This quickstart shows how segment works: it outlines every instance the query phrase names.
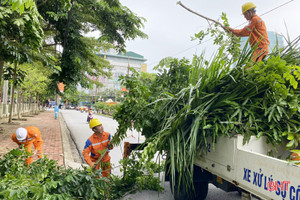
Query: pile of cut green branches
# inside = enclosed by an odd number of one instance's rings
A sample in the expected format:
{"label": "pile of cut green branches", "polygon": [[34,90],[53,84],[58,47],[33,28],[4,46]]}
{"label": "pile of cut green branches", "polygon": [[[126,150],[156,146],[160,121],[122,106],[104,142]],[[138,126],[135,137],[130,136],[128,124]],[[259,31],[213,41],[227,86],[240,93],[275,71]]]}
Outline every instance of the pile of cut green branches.
{"label": "pile of cut green branches", "polygon": [[222,45],[211,60],[205,60],[203,55],[195,56],[191,62],[185,59],[164,59],[159,68],[160,72],[154,80],[146,80],[139,74],[134,72],[132,76],[122,77],[123,85],[130,91],[126,94],[122,105],[114,116],[119,124],[118,132],[125,137],[126,130],[131,126],[130,120],[135,120],[134,128],[146,135],[148,144],[145,149],[143,159],[152,158],[157,151],[161,153],[168,151],[170,156],[167,161],[170,165],[169,171],[174,178],[176,170],[179,174],[179,181],[184,183],[185,187],[190,188],[193,175],[193,167],[195,154],[203,152],[207,149],[207,138],[211,137],[214,143],[219,136],[226,136],[231,137],[237,134],[242,134],[246,143],[253,134],[259,137],[266,136],[269,142],[275,145],[287,141],[287,148],[292,149],[297,147],[300,142],[300,125],[299,88],[298,84],[300,77],[300,50],[299,46],[300,36],[290,43],[283,49],[275,49],[264,61],[257,63],[251,62],[252,51],[245,47],[239,56],[231,56],[225,50],[228,45]]}
{"label": "pile of cut green branches", "polygon": [[52,199],[50,200],[83,199],[119,199],[130,192],[141,190],[150,190],[161,191],[160,180],[153,175],[161,170],[160,166],[152,162],[141,165],[135,157],[140,155],[136,154],[134,157],[125,159],[121,161],[123,166],[127,169],[122,177],[112,175],[110,179],[102,177],[101,170],[92,170],[90,167],[82,169],[66,169],[61,166],[57,166],[57,161],[51,160],[45,158],[39,159],[28,166],[25,163],[28,153],[23,150],[18,149],[14,149],[1,157],[0,162],[0,199],[15,200],[23,199],[27,200]]}

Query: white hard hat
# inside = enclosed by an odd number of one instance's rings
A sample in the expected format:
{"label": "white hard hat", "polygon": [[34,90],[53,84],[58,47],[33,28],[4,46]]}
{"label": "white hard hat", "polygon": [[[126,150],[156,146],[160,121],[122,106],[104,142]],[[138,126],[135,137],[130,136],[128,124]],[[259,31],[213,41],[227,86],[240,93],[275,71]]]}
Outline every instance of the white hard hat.
{"label": "white hard hat", "polygon": [[27,130],[24,128],[18,128],[16,131],[16,138],[20,141],[25,140],[27,136]]}

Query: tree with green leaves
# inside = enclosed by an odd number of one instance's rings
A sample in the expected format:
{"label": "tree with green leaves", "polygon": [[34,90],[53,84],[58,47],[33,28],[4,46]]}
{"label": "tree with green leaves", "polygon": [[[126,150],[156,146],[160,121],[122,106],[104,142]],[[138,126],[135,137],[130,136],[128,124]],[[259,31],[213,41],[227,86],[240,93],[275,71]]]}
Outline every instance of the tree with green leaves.
{"label": "tree with green leaves", "polygon": [[62,95],[62,96],[64,103],[67,99],[68,100],[68,104],[73,105],[78,105],[80,100],[80,92],[76,89],[78,88],[74,88],[68,87],[68,89],[66,89]]}
{"label": "tree with green leaves", "polygon": [[25,9],[31,9],[33,8],[35,4],[33,0],[7,0],[2,2],[3,5],[8,5],[12,7],[10,8],[14,11],[18,11],[21,15],[23,13]]}
{"label": "tree with green leaves", "polygon": [[[61,66],[61,71],[52,75],[53,82],[52,87],[56,87],[57,82],[64,82],[67,87],[80,83],[84,87],[88,88],[90,84],[95,84],[86,74],[90,76],[109,76],[109,70],[112,66],[97,54],[100,49],[106,49],[111,47],[106,44],[110,43],[115,45],[112,47],[122,52],[125,48],[125,41],[137,37],[146,38],[146,35],[140,30],[143,26],[144,19],[137,16],[127,8],[121,5],[118,0],[103,0],[99,1],[93,0],[88,0],[80,1],[72,0],[70,5],[67,5],[63,2],[54,0],[44,1],[39,0],[37,4],[39,12],[42,15],[45,34],[52,40],[43,46],[51,48],[56,45],[60,45],[64,49],[60,52],[56,51],[58,55],[58,60],[57,65]],[[85,34],[92,31],[99,31],[99,38],[86,38]]]}
{"label": "tree with green leaves", "polygon": [[0,82],[1,82],[4,63],[15,63],[16,68],[19,63],[28,62],[33,52],[37,50],[41,47],[43,38],[43,32],[40,26],[39,15],[35,7],[31,9],[25,9],[21,14],[13,8],[5,3],[7,1],[1,0],[0,13]]}
{"label": "tree with green leaves", "polygon": [[10,81],[12,85],[11,90],[12,90],[11,93],[12,94],[11,99],[9,116],[8,123],[11,123],[12,121],[13,110],[14,100],[15,88],[20,85],[23,81],[26,75],[26,72],[22,70],[17,67],[17,63],[15,62],[13,66],[8,66],[5,68],[4,75],[4,79]]}
{"label": "tree with green leaves", "polygon": [[[47,70],[47,66],[46,68],[41,62],[34,62],[30,64],[24,64],[20,67],[25,71],[26,71],[27,75],[24,80],[20,88],[23,92],[23,95],[25,95],[29,97],[34,97],[37,105],[41,104],[40,103],[40,100],[46,100],[44,99],[40,99],[41,97],[45,97],[45,94],[47,94],[48,85],[50,84],[50,79],[51,71]],[[34,110],[35,113],[38,110]]]}

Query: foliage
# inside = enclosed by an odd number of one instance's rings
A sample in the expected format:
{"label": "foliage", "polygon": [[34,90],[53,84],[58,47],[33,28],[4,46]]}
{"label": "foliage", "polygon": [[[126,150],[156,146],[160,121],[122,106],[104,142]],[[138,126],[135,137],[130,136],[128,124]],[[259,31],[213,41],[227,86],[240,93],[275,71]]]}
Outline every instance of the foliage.
{"label": "foliage", "polygon": [[299,36],[292,41],[286,39],[286,41],[287,45],[282,49],[278,49],[273,53],[275,56],[278,55],[289,64],[294,65],[300,65],[300,53],[299,55],[300,49],[300,36]]}
{"label": "foliage", "polygon": [[[215,45],[222,46],[226,46],[226,50],[230,53],[230,55],[237,59],[240,55],[240,38],[234,36],[232,33],[228,32],[224,32],[222,28],[220,31],[220,27],[219,25],[215,23],[216,24],[209,24],[209,29],[208,27],[206,31],[201,30],[199,33],[195,34],[192,38],[192,40],[199,40],[200,44],[206,36],[210,36],[213,40],[213,44]],[[229,25],[227,17],[225,13],[222,13],[221,18],[225,27],[228,27]]]}
{"label": "foliage", "polygon": [[[55,88],[57,82],[64,82],[68,88],[75,86],[79,83],[85,88],[98,83],[89,78],[93,76],[97,77],[102,76],[110,77],[109,69],[111,69],[109,62],[97,54],[102,50],[113,48],[122,51],[125,49],[125,40],[133,39],[137,37],[146,38],[146,35],[140,30],[143,26],[144,19],[137,16],[127,8],[121,5],[119,1],[115,1],[101,0],[102,1],[88,0],[80,1],[72,0],[70,5],[66,6],[64,1],[57,1],[51,0],[38,3],[38,9],[43,18],[44,29],[51,42],[48,47],[51,49],[54,45],[53,43],[63,46],[63,52],[58,54],[58,65],[60,65],[62,70],[52,75],[53,82],[52,87]],[[84,35],[93,31],[99,31],[99,37],[95,38],[88,38]],[[114,43],[114,45],[108,45],[108,43]]]}
{"label": "foliage", "polygon": [[100,112],[102,113],[105,112],[108,112],[109,108],[109,105],[108,104],[104,102],[99,101],[95,103],[94,106],[97,112],[101,111]]}
{"label": "foliage", "polygon": [[[121,5],[119,1],[109,1],[105,0],[97,1],[93,0],[75,1],[64,0],[58,1],[51,0],[47,1],[16,0],[14,1],[2,0],[0,10],[0,63],[2,68],[3,61],[12,63],[16,61],[20,63],[29,62],[39,62],[48,67],[47,71],[51,71],[48,94],[55,92],[58,93],[57,82],[64,82],[67,88],[74,88],[80,83],[84,88],[88,88],[95,84],[99,86],[102,83],[92,80],[91,77],[110,76],[109,70],[113,67],[107,61],[97,54],[102,50],[113,48],[120,50],[125,50],[125,40],[133,39],[137,37],[146,38],[147,36],[140,30],[143,26],[144,19],[137,16],[127,8]],[[86,33],[99,30],[99,38],[94,38],[85,37]],[[57,50],[57,45],[63,46],[63,51]]]}
{"label": "foliage", "polygon": [[121,105],[121,103],[118,103],[110,105],[109,110],[110,108],[110,113],[113,114],[118,110]]}
{"label": "foliage", "polygon": [[24,64],[19,67],[21,68],[27,72],[28,76],[25,78],[21,88],[24,93],[25,96],[33,95],[37,95],[38,94],[43,96],[44,95],[45,96],[47,88],[50,82],[49,78],[51,74],[51,71],[48,71],[46,67],[44,66],[39,62],[35,62],[31,64]]}
{"label": "foliage", "polygon": [[[150,164],[144,168],[135,161],[134,158],[124,160],[123,163],[127,170],[125,174],[122,178],[114,176],[109,181],[106,177],[102,177],[101,170],[94,171],[89,168],[84,168],[83,170],[75,169],[65,169],[61,166],[57,166],[57,162],[46,158],[39,159],[28,166],[26,166],[25,161],[28,155],[24,150],[14,149],[4,155],[0,161],[0,199],[10,199],[14,200],[21,199],[99,199],[105,199],[109,196],[110,199],[115,199],[121,197],[132,188],[141,189],[161,190],[159,179],[155,178],[151,173],[146,176],[145,173],[147,169],[151,171]],[[143,185],[139,184],[135,182],[139,183],[143,182]]]}
{"label": "foliage", "polygon": [[80,92],[76,89],[78,88],[68,87],[69,88],[65,90],[63,94],[62,93],[63,101],[64,101],[68,100],[68,104],[73,105],[78,105],[80,100]]}
{"label": "foliage", "polygon": [[113,176],[112,192],[110,198],[117,199],[123,196],[126,191],[145,190],[149,190],[162,191],[163,189],[160,184],[159,178],[155,177],[153,173],[160,173],[164,167],[164,163],[157,163],[153,161],[146,162],[141,164],[138,160],[141,158],[141,152],[135,151],[137,152],[132,153],[130,157],[125,159],[120,162],[124,168],[120,170],[124,173],[123,177]]}
{"label": "foliage", "polygon": [[[36,9],[26,10],[21,14],[18,12],[13,10],[10,6],[5,5],[0,7],[0,55],[0,60],[3,60],[7,62],[11,62],[17,61],[22,63],[28,61],[30,56],[32,52],[30,51],[36,50],[41,47],[42,44],[43,32],[40,26],[39,19],[39,15]],[[0,2],[3,3],[3,1]]]}
{"label": "foliage", "polygon": [[35,4],[33,0],[15,0],[17,1],[10,0],[6,0],[8,1],[4,1],[3,5],[7,4],[11,5],[11,9],[14,11],[16,11],[16,10],[21,14],[23,13],[25,9],[31,9],[33,8]]}
{"label": "foliage", "polygon": [[148,81],[149,80],[150,81],[155,80],[156,76],[156,73],[152,73],[142,72],[140,73],[141,75],[141,80],[144,81]]}
{"label": "foliage", "polygon": [[163,58],[158,64],[159,65],[157,65],[152,69],[155,70],[159,70],[157,71],[161,72],[165,69],[163,68],[169,68],[171,64],[174,59],[175,58],[169,57],[165,57],[167,58]]}
{"label": "foliage", "polygon": [[123,93],[121,90],[117,89],[105,89],[105,90],[98,93],[98,96],[102,96],[101,97],[102,100],[112,98],[116,99],[115,100],[115,102],[120,101],[122,97],[121,96],[122,92]]}
{"label": "foliage", "polygon": [[[8,1],[0,0],[1,5],[0,8],[0,84],[2,81],[3,63],[6,62],[10,63],[14,63],[14,72],[18,73],[18,79],[13,78],[14,85],[20,84],[22,81],[22,77],[17,69],[17,65],[20,63],[29,62],[32,56],[35,52],[39,51],[42,45],[42,40],[44,35],[39,22],[39,18],[40,16],[35,7],[29,9],[32,5],[33,1],[24,1],[26,9],[24,9],[24,4],[22,4],[22,1],[9,1],[12,6],[6,4]],[[10,114],[9,121],[11,121],[12,114]],[[19,12],[15,10],[19,8]],[[12,96],[12,103],[13,101],[13,94]]]}
{"label": "foliage", "polygon": [[25,76],[26,78],[27,72],[21,69],[17,69],[16,76],[17,76],[15,81],[14,78],[14,67],[9,65],[5,67],[3,73],[4,71],[3,76],[4,80],[14,81],[12,80],[14,80],[15,85],[20,85],[23,83]]}
{"label": "foliage", "polygon": [[99,101],[94,104],[95,109],[97,112],[98,113],[107,114],[111,115],[115,113],[119,108],[121,105],[121,103],[117,103],[109,105],[111,104],[108,103]]}
{"label": "foliage", "polygon": [[[179,179],[188,190],[192,188],[193,166],[196,153],[205,153],[207,148],[207,138],[212,138],[213,145],[219,136],[231,136],[242,134],[246,143],[252,134],[258,137],[265,136],[273,144],[280,144],[288,139],[287,148],[295,148],[299,143],[299,119],[300,115],[299,102],[299,87],[298,87],[300,67],[273,55],[281,55],[286,59],[286,54],[280,53],[270,55],[268,61],[256,63],[250,69],[245,70],[249,65],[249,61],[251,57],[251,52],[244,49],[238,58],[228,56],[225,50],[227,46],[221,46],[217,54],[209,61],[205,60],[203,55],[195,56],[191,63],[183,59],[179,61],[175,59],[171,62],[169,70],[165,70],[165,73],[159,74],[156,79],[148,85],[139,80],[139,74],[122,78],[123,83],[129,91],[118,113],[113,116],[119,123],[118,131],[121,138],[130,126],[130,120],[135,120],[134,128],[147,137],[148,144],[145,148],[141,161],[151,159],[157,151],[161,153],[167,151],[171,155],[168,161],[171,165],[169,169],[174,179],[175,169],[180,174]],[[235,62],[237,67],[232,67]],[[178,69],[189,69],[187,71]]]}

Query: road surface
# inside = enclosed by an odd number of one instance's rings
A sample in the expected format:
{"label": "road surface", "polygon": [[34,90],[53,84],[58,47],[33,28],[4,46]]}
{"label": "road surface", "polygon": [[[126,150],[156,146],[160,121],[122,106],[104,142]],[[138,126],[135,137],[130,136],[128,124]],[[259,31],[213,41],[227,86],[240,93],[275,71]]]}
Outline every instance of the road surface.
{"label": "road surface", "polygon": [[[61,114],[62,114],[69,130],[80,154],[82,157],[82,151],[84,147],[86,140],[91,136],[93,132],[89,127],[89,125],[86,121],[88,113],[81,113],[80,111],[72,110],[61,110]],[[162,184],[165,189],[165,191],[159,194],[154,191],[146,191],[138,192],[134,194],[127,195],[124,199],[145,200],[172,200],[174,199],[170,190],[169,182],[164,182],[163,180]],[[210,184],[208,194],[206,200],[220,200],[218,199],[226,200],[238,200],[242,197],[236,192],[231,192],[227,193],[215,187],[214,185]],[[94,118],[98,118],[102,122],[104,129],[104,131],[109,132],[113,136],[116,132],[118,124],[116,121],[111,118],[93,114]],[[123,145],[115,147],[110,153],[112,166],[118,166],[119,162],[122,158],[123,152]],[[128,130],[127,134],[127,138],[123,141],[134,142],[142,142],[146,139],[140,135],[135,131]],[[121,175],[119,167],[115,167],[111,172],[116,175]]]}

